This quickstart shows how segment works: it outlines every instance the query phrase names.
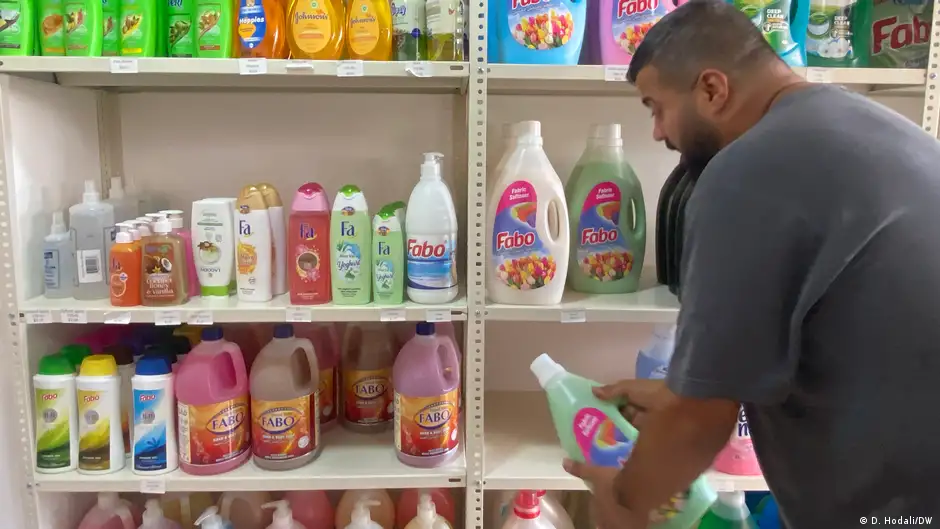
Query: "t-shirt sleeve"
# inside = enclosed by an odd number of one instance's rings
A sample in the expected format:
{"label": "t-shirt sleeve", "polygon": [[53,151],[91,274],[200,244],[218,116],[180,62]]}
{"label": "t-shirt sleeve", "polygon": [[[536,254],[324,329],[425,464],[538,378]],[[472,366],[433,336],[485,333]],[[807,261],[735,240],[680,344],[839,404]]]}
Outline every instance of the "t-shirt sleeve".
{"label": "t-shirt sleeve", "polygon": [[770,404],[782,401],[789,393],[798,363],[799,344],[791,342],[792,315],[809,267],[809,253],[806,249],[812,236],[806,222],[799,214],[799,206],[785,207],[780,199],[770,200],[756,173],[735,175],[747,169],[714,160],[700,179],[687,206],[681,267],[681,302],[675,350],[668,372],[667,385],[678,395],[696,398],[721,398],[757,404]]}

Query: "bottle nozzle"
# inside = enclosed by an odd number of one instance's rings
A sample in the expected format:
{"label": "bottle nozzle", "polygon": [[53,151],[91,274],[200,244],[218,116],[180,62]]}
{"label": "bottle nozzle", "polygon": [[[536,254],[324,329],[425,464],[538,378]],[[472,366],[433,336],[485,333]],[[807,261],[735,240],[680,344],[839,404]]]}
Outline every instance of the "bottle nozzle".
{"label": "bottle nozzle", "polygon": [[425,523],[425,527],[431,527],[437,516],[436,506],[432,499],[430,494],[426,493],[421,493],[417,509],[417,517]]}
{"label": "bottle nozzle", "polygon": [[112,177],[110,180],[110,184],[109,197],[112,199],[121,199],[125,197],[125,191],[123,186],[123,182],[121,177]]}
{"label": "bottle nozzle", "polygon": [[224,526],[222,517],[218,513],[220,509],[216,506],[209,506],[194,523],[195,526],[199,526],[203,529],[223,529]]}
{"label": "bottle nozzle", "polygon": [[85,180],[84,183],[83,203],[96,203],[100,200],[100,196],[96,186],[94,180]]}
{"label": "bottle nozzle", "polygon": [[291,529],[292,525],[293,517],[292,511],[288,500],[280,500],[267,503],[262,505],[262,509],[274,509],[272,528],[283,529]]}
{"label": "bottle nozzle", "polygon": [[381,502],[371,499],[366,499],[360,500],[355,504],[351,517],[351,520],[355,525],[366,526],[371,522],[371,507],[379,506]]}
{"label": "bottle nozzle", "polygon": [[51,227],[50,234],[61,234],[67,232],[66,226],[64,220],[64,215],[62,211],[55,211],[53,214],[53,218]]}
{"label": "bottle nozzle", "polygon": [[430,178],[441,179],[441,161],[444,155],[436,152],[432,152],[428,153],[423,153],[424,161],[421,166],[421,179]]}
{"label": "bottle nozzle", "polygon": [[142,516],[142,528],[151,528],[149,527],[157,528],[161,527],[160,522],[164,519],[164,515],[159,500],[153,499],[146,500],[145,510]]}

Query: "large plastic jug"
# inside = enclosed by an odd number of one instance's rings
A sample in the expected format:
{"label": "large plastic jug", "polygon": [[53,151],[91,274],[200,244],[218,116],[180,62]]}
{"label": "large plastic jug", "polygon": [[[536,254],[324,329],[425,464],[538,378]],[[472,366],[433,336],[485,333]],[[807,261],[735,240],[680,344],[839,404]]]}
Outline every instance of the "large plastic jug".
{"label": "large plastic jug", "polygon": [[194,526],[195,522],[203,512],[211,506],[215,505],[215,501],[210,493],[204,492],[170,492],[160,498],[161,508],[165,517],[177,522],[183,527],[188,528]]}
{"label": "large plastic jug", "polygon": [[321,184],[307,182],[298,189],[293,200],[289,217],[288,240],[288,273],[290,285],[290,304],[319,304],[331,301],[330,236],[330,202]]}
{"label": "large plastic jug", "polygon": [[383,529],[393,529],[395,518],[393,501],[385,489],[361,489],[359,490],[350,490],[344,493],[337,506],[335,524],[336,529],[347,528],[353,520],[352,514],[358,504],[368,506],[371,519]]}
{"label": "large plastic jug", "polygon": [[727,0],[748,16],[759,30],[770,45],[787,64],[792,67],[806,67],[806,49],[805,45],[809,16],[809,1],[803,0],[781,0],[777,2],[768,2],[764,0]]}
{"label": "large plastic jug", "polygon": [[543,150],[539,121],[528,121],[517,124],[516,147],[505,155],[509,157],[505,163],[500,162],[501,171],[495,175],[496,181],[489,196],[487,216],[487,245],[491,250],[486,277],[487,294],[490,302],[523,305],[551,305],[561,302],[568,270],[570,233],[564,187]]}
{"label": "large plastic jug", "polygon": [[459,434],[459,409],[460,363],[452,339],[435,335],[435,323],[422,322],[417,324],[415,337],[408,341],[398,355],[393,368],[395,443],[399,460],[411,466],[426,467],[437,467],[450,461],[458,454]]}
{"label": "large plastic jug", "polygon": [[155,499],[149,499],[146,503],[146,508],[142,516],[142,523],[139,529],[180,529],[180,525],[174,521],[165,517],[160,505],[160,501]]}
{"label": "large plastic jug", "polygon": [[225,340],[237,344],[242,353],[247,369],[250,370],[254,361],[261,349],[263,345],[252,326],[244,323],[231,323],[222,325]]}
{"label": "large plastic jug", "polygon": [[754,475],[761,475],[762,473],[750,435],[748,422],[743,405],[739,410],[738,420],[729,441],[716,458],[713,464],[714,469],[728,474],[745,476]]}
{"label": "large plastic jug", "polygon": [[392,386],[392,369],[394,356],[390,347],[390,341],[386,333],[375,329],[364,331],[357,325],[348,329],[342,364],[342,373],[343,425],[348,429],[362,433],[374,433],[384,431],[391,425],[394,408]]}
{"label": "large plastic jug", "polygon": [[290,502],[294,519],[302,524],[307,529],[334,529],[335,515],[332,505],[325,491],[321,490],[306,490],[304,491],[289,491],[285,493],[283,499]]}
{"label": "large plastic jug", "polygon": [[490,15],[496,17],[495,28],[499,46],[499,61],[490,58],[491,62],[522,64],[553,64],[576,65],[580,56],[586,25],[586,0],[497,0],[497,10]]}
{"label": "large plastic jug", "polygon": [[[575,529],[572,520],[561,501],[563,491],[551,491],[551,495],[544,490],[537,490],[536,495],[539,499],[541,516],[545,517],[556,529]],[[491,509],[490,516],[492,527],[502,527],[513,511],[515,502],[520,491],[505,490],[494,493],[487,509]]]}
{"label": "large plastic jug", "polygon": [[129,501],[120,499],[117,493],[109,492],[99,492],[96,504],[86,513],[77,529],[137,529],[141,522],[140,512]]}
{"label": "large plastic jug", "polygon": [[270,502],[272,498],[268,492],[256,491],[243,491],[239,492],[224,492],[220,498],[218,505],[220,515],[225,519],[230,520],[234,529],[265,529],[273,522],[273,514],[271,510],[263,509],[264,505]]}
{"label": "large plastic jug", "polygon": [[426,493],[422,493],[419,498],[416,516],[405,527],[405,529],[451,529],[451,524],[442,516],[438,514],[436,506],[430,495]]}
{"label": "large plastic jug", "polygon": [[665,379],[667,374],[669,365],[675,346],[675,325],[660,324],[655,326],[653,336],[648,344],[641,349],[637,357],[635,373],[637,379]]}
{"label": "large plastic jug", "polygon": [[203,330],[202,341],[190,354],[176,374],[175,387],[178,403],[180,468],[185,472],[198,475],[218,474],[238,467],[248,459],[250,450],[248,375],[239,345],[223,340],[222,328],[209,326]]}
{"label": "large plastic jug", "polygon": [[720,492],[717,499],[699,523],[698,529],[757,529],[757,525],[751,518],[745,502],[745,493],[741,491],[733,491],[731,492]]}
{"label": "large plastic jug", "polygon": [[513,511],[501,527],[503,529],[557,529],[546,516],[543,515],[541,511],[540,499],[535,490],[523,490],[518,493],[513,507]]}
{"label": "large plastic jug", "polygon": [[651,27],[676,6],[673,0],[600,0],[597,11],[599,32],[597,36],[602,63],[627,65]]}
{"label": "large plastic jug", "polygon": [[402,490],[398,499],[396,510],[396,529],[404,529],[418,514],[418,506],[420,499],[427,494],[435,507],[436,513],[441,516],[454,528],[456,522],[455,503],[450,489],[444,488],[437,488],[433,489],[406,489]]}
{"label": "large plastic jug", "polygon": [[309,339],[312,343],[316,353],[319,372],[318,376],[319,384],[318,402],[320,417],[320,431],[324,432],[334,427],[337,423],[339,400],[339,372],[342,353],[341,337],[337,325],[333,323],[295,324],[295,334],[299,337]]}
{"label": "large plastic jug", "polygon": [[628,293],[637,291],[644,260],[646,244],[646,213],[642,189],[639,180],[624,156],[620,124],[592,125],[586,149],[579,160],[565,188],[568,204],[572,246],[568,271],[568,282],[573,290],[589,293]]}
{"label": "large plastic jug", "polygon": [[313,345],[309,339],[295,337],[291,324],[280,324],[275,327],[273,340],[262,349],[251,370],[250,381],[252,425],[251,440],[254,464],[261,468],[269,470],[288,470],[298,468],[310,462],[319,455],[321,449],[319,427],[318,405],[319,371]]}

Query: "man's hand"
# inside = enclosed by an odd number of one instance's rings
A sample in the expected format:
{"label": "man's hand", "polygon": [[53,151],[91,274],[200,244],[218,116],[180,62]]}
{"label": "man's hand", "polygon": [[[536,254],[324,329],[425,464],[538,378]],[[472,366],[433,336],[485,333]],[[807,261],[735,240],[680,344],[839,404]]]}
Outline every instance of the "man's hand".
{"label": "man's hand", "polygon": [[631,424],[640,429],[647,414],[665,406],[674,395],[667,388],[664,380],[623,380],[610,385],[595,387],[593,391],[595,396],[602,400],[609,401],[621,404],[621,411]]}
{"label": "man's hand", "polygon": [[592,507],[598,529],[646,529],[648,525],[648,515],[644,516],[632,512],[620,506],[616,498],[614,490],[614,480],[620,469],[616,468],[593,466],[566,459],[564,459],[564,468],[571,474],[584,480],[592,490]]}

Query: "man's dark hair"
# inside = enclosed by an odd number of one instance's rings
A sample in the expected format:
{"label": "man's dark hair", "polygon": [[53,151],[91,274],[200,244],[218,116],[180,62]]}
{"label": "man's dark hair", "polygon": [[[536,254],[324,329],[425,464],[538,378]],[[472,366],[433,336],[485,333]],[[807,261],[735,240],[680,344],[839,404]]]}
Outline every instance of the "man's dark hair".
{"label": "man's dark hair", "polygon": [[779,58],[749,17],[730,4],[719,0],[692,0],[666,16],[651,28],[632,58],[627,75],[628,82],[635,83],[638,73],[647,66],[654,66],[665,82],[679,86],[687,84],[691,87],[699,73],[705,68],[717,68],[731,76]]}

